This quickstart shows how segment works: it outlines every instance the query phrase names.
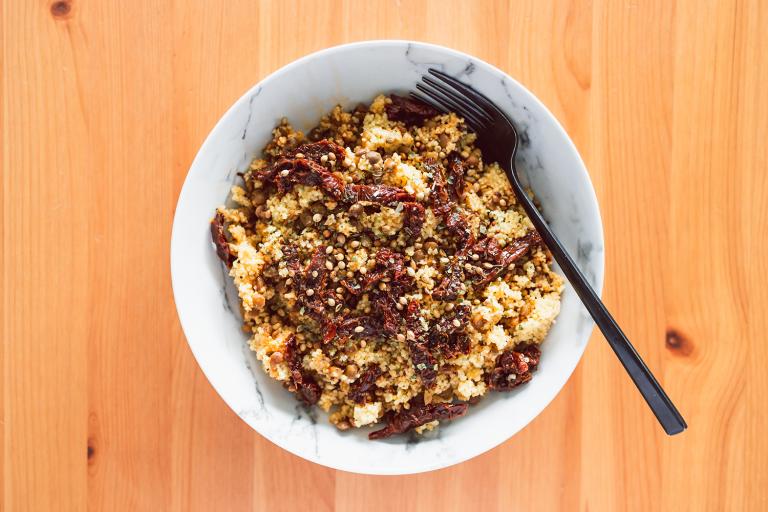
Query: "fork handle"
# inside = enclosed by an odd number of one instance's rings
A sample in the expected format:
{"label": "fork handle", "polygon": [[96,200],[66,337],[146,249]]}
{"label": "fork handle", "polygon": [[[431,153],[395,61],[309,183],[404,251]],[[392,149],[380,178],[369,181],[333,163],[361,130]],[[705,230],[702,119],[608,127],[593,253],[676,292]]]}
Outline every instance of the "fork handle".
{"label": "fork handle", "polygon": [[687,424],[672,402],[584,276],[525,192],[514,171],[505,170],[517,196],[532,222],[572,286],[626,370],[667,434],[672,435],[678,434],[687,428]]}

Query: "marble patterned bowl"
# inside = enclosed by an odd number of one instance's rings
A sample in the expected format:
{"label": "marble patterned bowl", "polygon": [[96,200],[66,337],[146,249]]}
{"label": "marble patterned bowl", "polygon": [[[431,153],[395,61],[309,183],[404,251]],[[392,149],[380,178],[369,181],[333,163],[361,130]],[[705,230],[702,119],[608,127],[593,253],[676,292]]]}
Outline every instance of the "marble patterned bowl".
{"label": "marble patterned bowl", "polygon": [[566,286],[559,318],[543,344],[541,364],[532,381],[510,393],[489,393],[463,417],[423,436],[402,436],[383,441],[368,441],[370,428],[341,432],[331,425],[322,410],[303,408],[282,386],[268,377],[247,346],[247,336],[242,332],[235,291],[223,265],[218,260],[210,242],[209,221],[216,207],[226,202],[231,185],[270,138],[272,127],[285,115],[297,128],[305,130],[316,124],[321,115],[338,103],[350,108],[360,102],[368,102],[378,93],[410,91],[429,67],[436,67],[470,84],[488,96],[515,121],[521,139],[516,163],[540,200],[544,214],[598,291],[602,288],[604,266],[602,226],[595,194],[581,157],[560,124],[538,99],[505,73],[476,58],[444,47],[405,41],[373,41],[340,46],[320,51],[287,65],[255,85],[224,114],[199,151],[187,175],[176,207],[171,244],[172,283],[179,317],[191,349],[207,378],[231,409],[256,431],[281,447],[301,457],[332,468],[367,474],[409,474],[447,467],[483,453],[510,438],[539,414],[563,387],[581,357],[594,325],[571,288]]}

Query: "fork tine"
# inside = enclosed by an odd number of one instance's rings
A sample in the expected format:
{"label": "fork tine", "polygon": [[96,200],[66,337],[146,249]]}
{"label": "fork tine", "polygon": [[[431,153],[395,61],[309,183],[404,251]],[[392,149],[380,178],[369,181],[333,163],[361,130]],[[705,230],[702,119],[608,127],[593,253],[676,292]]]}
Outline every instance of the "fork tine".
{"label": "fork tine", "polygon": [[476,130],[483,124],[469,112],[457,103],[437,92],[421,84],[417,84],[417,89],[432,100],[430,101],[438,104],[443,108],[445,112],[454,112],[464,119],[466,123]]}
{"label": "fork tine", "polygon": [[[434,98],[428,94],[423,95],[412,91],[409,93],[410,97],[427,104],[444,114],[452,112],[456,112],[456,109],[450,106],[447,106],[440,102],[440,98]],[[473,130],[477,131],[480,125],[473,124],[477,121],[464,119]]]}
{"label": "fork tine", "polygon": [[478,108],[482,108],[486,114],[492,117],[495,115],[500,115],[508,120],[508,117],[502,112],[486,97],[460,81],[434,68],[429,68],[428,72],[439,79],[461,92],[475,103]]}
{"label": "fork tine", "polygon": [[476,118],[471,112],[467,112],[467,110],[460,105],[449,98],[427,87],[423,84],[416,84],[417,89],[423,93],[428,97],[432,99],[432,102],[436,102],[442,105],[447,110],[453,111],[460,114],[475,130],[484,126],[485,123],[483,123]]}
{"label": "fork tine", "polygon": [[465,97],[457,93],[455,89],[435,80],[428,76],[423,76],[422,80],[437,90],[463,106],[467,110],[471,111],[477,118],[486,123],[492,123],[492,118],[483,111],[482,108],[475,105]]}
{"label": "fork tine", "polygon": [[445,114],[450,111],[430,98],[418,93],[411,91],[409,93],[410,97],[431,106],[436,109]]}

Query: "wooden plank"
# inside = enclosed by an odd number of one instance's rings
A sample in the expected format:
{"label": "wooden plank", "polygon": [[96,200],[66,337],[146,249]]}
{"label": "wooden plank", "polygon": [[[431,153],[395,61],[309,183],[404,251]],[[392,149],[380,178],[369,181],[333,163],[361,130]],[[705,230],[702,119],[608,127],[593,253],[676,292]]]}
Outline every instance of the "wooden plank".
{"label": "wooden plank", "polygon": [[87,127],[80,105],[77,79],[72,70],[76,69],[76,57],[69,42],[71,37],[64,14],[54,19],[48,9],[26,2],[3,6],[3,226],[4,472],[4,504],[8,510],[85,510],[86,479],[88,316],[83,314],[93,291],[88,270],[93,248],[81,234],[87,233],[90,221],[84,202],[92,194],[94,184],[88,171],[89,155],[84,151]]}
{"label": "wooden plank", "polygon": [[[768,350],[763,340],[768,329],[767,246],[761,234],[768,231],[768,92],[768,8],[760,1],[697,2],[552,0],[542,1],[221,1],[174,3],[150,0],[126,3],[50,0],[1,3],[0,145],[2,294],[0,376],[2,510],[372,510],[741,510],[768,509],[768,443],[765,439]],[[606,301],[688,420],[691,429],[676,438],[665,437],[598,333],[573,377],[551,405],[522,432],[496,449],[456,467],[416,476],[372,477],[332,471],[299,459],[256,435],[220,400],[196,365],[177,322],[170,285],[168,249],[173,210],[184,176],[200,144],[223,111],[259,78],[302,55],[331,45],[372,38],[410,38],[456,47],[502,68],[531,89],[563,123],[585,159],[601,205],[607,239]]]}

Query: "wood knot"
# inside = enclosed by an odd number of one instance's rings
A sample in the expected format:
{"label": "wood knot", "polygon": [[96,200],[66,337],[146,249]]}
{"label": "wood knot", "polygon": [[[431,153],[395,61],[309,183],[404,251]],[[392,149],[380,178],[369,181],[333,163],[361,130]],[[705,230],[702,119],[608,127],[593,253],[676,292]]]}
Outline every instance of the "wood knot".
{"label": "wood knot", "polygon": [[89,438],[87,442],[87,461],[89,465],[93,464],[95,460],[96,450],[95,439]]}
{"label": "wood knot", "polygon": [[50,11],[53,17],[59,19],[64,19],[70,16],[72,8],[71,2],[68,0],[59,0],[52,3],[50,7]]}
{"label": "wood knot", "polygon": [[667,349],[676,354],[682,356],[689,356],[693,351],[694,347],[692,342],[679,331],[673,328],[668,328],[666,332],[665,345]]}

